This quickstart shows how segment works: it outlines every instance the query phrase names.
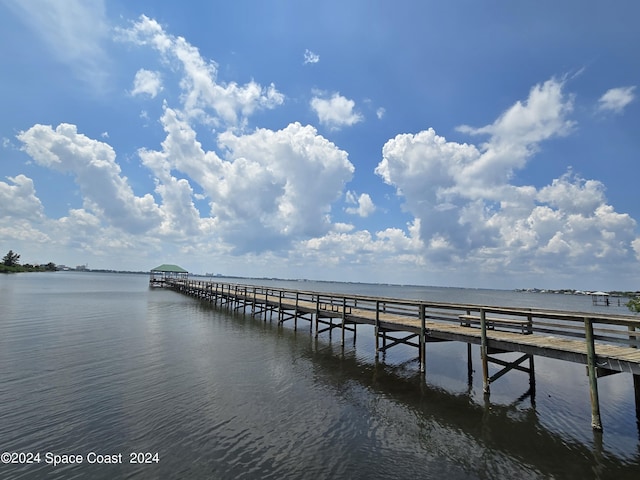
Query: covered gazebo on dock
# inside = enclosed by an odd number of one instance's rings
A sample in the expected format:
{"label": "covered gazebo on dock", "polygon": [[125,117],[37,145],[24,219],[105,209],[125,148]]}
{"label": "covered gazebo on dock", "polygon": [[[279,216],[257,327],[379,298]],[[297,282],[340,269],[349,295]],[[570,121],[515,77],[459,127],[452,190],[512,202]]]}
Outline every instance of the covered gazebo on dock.
{"label": "covered gazebo on dock", "polygon": [[592,300],[592,304],[595,306],[600,305],[605,306],[609,306],[610,304],[610,294],[605,292],[599,291],[595,292],[591,293]]}
{"label": "covered gazebo on dock", "polygon": [[150,272],[150,279],[149,283],[151,287],[162,287],[166,284],[167,280],[188,280],[188,271],[177,265],[168,264],[164,264],[154,268]]}

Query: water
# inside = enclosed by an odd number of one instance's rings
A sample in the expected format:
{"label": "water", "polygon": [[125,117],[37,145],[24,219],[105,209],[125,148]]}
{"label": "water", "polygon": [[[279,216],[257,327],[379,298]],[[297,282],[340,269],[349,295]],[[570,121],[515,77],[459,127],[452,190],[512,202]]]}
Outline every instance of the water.
{"label": "water", "polygon": [[[524,396],[530,381],[525,373],[511,372],[493,384],[490,402],[485,401],[478,371],[468,378],[466,345],[453,343],[428,344],[426,376],[419,375],[415,348],[397,346],[376,363],[372,331],[359,327],[356,346],[348,339],[343,349],[338,336],[313,339],[306,321],[299,321],[298,329],[218,308],[168,290],[147,288],[147,276],[61,272],[0,275],[0,451],[40,453],[40,463],[0,465],[0,478],[206,478],[223,479],[446,478],[453,479],[498,478],[638,478],[640,474],[640,447],[631,376],[624,374],[599,379],[604,435],[591,431],[588,381],[583,366],[536,357],[536,397]],[[291,282],[296,288],[475,303],[592,310],[590,298],[496,291],[301,282]],[[54,465],[46,464],[51,455],[82,455],[83,462]],[[108,455],[122,464],[93,464],[93,454]],[[148,453],[149,464],[130,464],[130,453]],[[479,352],[473,347],[474,368],[479,369]]]}

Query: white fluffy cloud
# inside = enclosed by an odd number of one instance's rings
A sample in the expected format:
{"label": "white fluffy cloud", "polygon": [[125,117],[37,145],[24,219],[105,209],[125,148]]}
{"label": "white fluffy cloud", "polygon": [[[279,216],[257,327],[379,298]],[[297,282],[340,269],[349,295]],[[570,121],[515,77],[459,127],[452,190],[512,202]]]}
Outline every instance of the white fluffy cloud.
{"label": "white fluffy cloud", "polygon": [[323,273],[332,278],[361,281],[386,282],[392,281],[400,282],[421,277],[418,269],[428,266],[423,251],[424,246],[419,236],[419,219],[414,223],[407,225],[407,233],[400,228],[388,228],[373,234],[366,230],[356,230],[344,225],[336,225],[334,230],[323,236],[299,242],[289,254],[293,261],[303,264],[321,265]]}
{"label": "white fluffy cloud", "polygon": [[134,87],[130,94],[135,95],[146,94],[153,98],[155,98],[162,89],[162,81],[159,72],[150,71],[145,69],[140,69],[136,74],[134,80]]}
{"label": "white fluffy cloud", "polygon": [[[331,204],[341,196],[345,185],[351,178],[355,167],[348,161],[347,154],[319,135],[314,128],[294,123],[279,131],[259,129],[249,135],[237,135],[229,131],[219,135],[219,150],[226,152],[223,159],[215,151],[205,151],[197,140],[194,129],[175,111],[167,108],[162,120],[167,134],[162,151],[141,150],[140,155],[144,164],[154,172],[159,182],[157,190],[167,204],[167,192],[176,190],[181,181],[183,190],[189,188],[187,179],[177,180],[168,173],[174,170],[182,172],[199,185],[210,204],[211,228],[215,228],[216,234],[239,252],[284,249],[292,240],[322,235],[330,229]],[[192,209],[188,215],[183,212],[175,218],[194,217],[195,213]],[[185,195],[183,202],[189,202],[191,195]]]}
{"label": "white fluffy cloud", "polygon": [[609,89],[599,100],[599,110],[604,111],[610,111],[614,113],[621,113],[627,105],[629,105],[635,98],[635,86],[628,86],[626,87],[622,87]]}
{"label": "white fluffy cloud", "polygon": [[318,116],[319,122],[323,125],[335,130],[347,126],[351,126],[363,120],[362,115],[354,111],[355,106],[355,102],[343,96],[338,93],[334,93],[330,98],[322,98],[318,96],[314,96],[310,103],[312,108]]}
{"label": "white fluffy cloud", "polygon": [[347,203],[357,205],[354,207],[347,207],[345,210],[347,213],[357,215],[361,217],[367,217],[373,213],[376,208],[371,198],[368,194],[364,193],[359,196],[356,196],[356,192],[348,191],[346,194],[346,199]]}
{"label": "white fluffy cloud", "polygon": [[23,149],[40,165],[60,172],[73,174],[83,196],[85,209],[100,215],[105,221],[126,231],[142,233],[152,228],[159,222],[161,214],[151,195],[147,194],[142,197],[135,196],[126,178],[122,176],[120,167],[116,162],[115,152],[108,144],[89,138],[77,132],[76,126],[68,124],[60,124],[55,130],[50,126],[38,124],[19,134],[18,139],[23,142]]}
{"label": "white fluffy cloud", "polygon": [[[263,88],[253,81],[241,87],[234,83],[221,84],[217,79],[217,65],[201,57],[197,49],[181,38],[167,34],[157,22],[144,16],[130,28],[118,32],[120,39],[152,47],[172,69],[177,65],[180,71],[179,85],[182,91],[179,108],[170,108],[165,101],[161,123],[167,135],[160,149],[144,148],[138,150],[142,165],[149,169],[155,182],[155,192],[136,196],[116,157],[116,152],[105,140],[98,141],[79,133],[75,125],[61,124],[54,128],[37,124],[18,135],[23,150],[41,167],[73,176],[83,203],[81,209],[71,209],[65,217],[48,221],[47,231],[54,232],[59,243],[99,255],[122,248],[132,251],[144,245],[149,252],[163,242],[211,252],[285,252],[294,243],[325,235],[334,229],[331,217],[332,204],[341,198],[354,170],[346,152],[318,134],[314,127],[293,123],[278,131],[257,129],[248,134],[243,133],[244,121],[258,109],[276,107],[285,99],[273,86]],[[10,179],[14,185],[0,183],[0,195],[6,196],[7,216],[42,216],[42,208],[32,181],[23,175]],[[143,69],[136,74],[131,95],[144,94],[154,98],[162,88],[161,73]],[[228,127],[217,135],[217,150],[205,150],[197,138],[195,125],[212,123]],[[206,212],[204,202],[210,203]]]}
{"label": "white fluffy cloud", "polygon": [[[509,181],[514,170],[522,168],[531,155],[535,154],[540,142],[556,136],[564,136],[570,133],[574,125],[573,121],[567,118],[573,109],[573,98],[563,93],[563,82],[553,79],[532,88],[525,102],[517,102],[505,112],[492,124],[479,128],[473,128],[465,125],[457,128],[462,132],[474,135],[489,135],[490,139],[479,147],[481,155],[472,162],[461,166],[460,174],[464,189],[485,189],[490,186],[503,185]],[[480,191],[480,195],[485,195]]]}
{"label": "white fluffy cloud", "polygon": [[[198,49],[181,37],[168,34],[158,22],[143,15],[128,29],[118,29],[120,39],[139,45],[150,47],[159,52],[165,62],[182,68],[183,75],[180,85],[182,90],[183,112],[190,118],[198,118],[203,121],[208,121],[214,124],[229,127],[242,127],[246,123],[246,119],[257,110],[273,108],[284,103],[284,97],[272,84],[266,88],[253,81],[243,85],[232,82],[225,83],[217,80],[218,68],[217,63],[203,59]],[[216,113],[212,116],[208,113],[211,108]]]}
{"label": "white fluffy cloud", "polygon": [[490,125],[481,128],[461,127],[461,131],[475,135],[488,134],[489,140],[480,146],[450,142],[430,129],[414,135],[398,135],[383,146],[383,159],[375,170],[386,183],[395,186],[406,207],[419,220],[421,240],[425,243],[424,254],[433,262],[466,262],[468,267],[474,263],[486,269],[532,269],[534,265],[561,265],[577,267],[588,262],[609,262],[627,260],[633,251],[635,221],[627,215],[617,213],[607,204],[602,183],[584,179],[569,173],[538,190],[532,186],[515,186],[509,183],[514,171],[522,168],[536,151],[541,141],[569,133],[574,126],[568,115],[572,109],[572,98],[563,94],[563,82],[551,80],[533,88],[526,102],[518,102]]}
{"label": "white fluffy cloud", "polygon": [[5,217],[11,217],[34,220],[40,220],[44,218],[44,208],[37,196],[32,179],[21,174],[14,177],[8,177],[8,179],[13,185],[4,182],[0,182],[0,218]]}

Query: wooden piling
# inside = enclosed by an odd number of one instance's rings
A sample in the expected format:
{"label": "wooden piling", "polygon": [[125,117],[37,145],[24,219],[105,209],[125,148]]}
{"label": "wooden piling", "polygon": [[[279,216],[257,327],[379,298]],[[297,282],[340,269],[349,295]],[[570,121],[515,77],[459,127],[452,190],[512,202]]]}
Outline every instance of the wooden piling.
{"label": "wooden piling", "polygon": [[[635,401],[636,421],[638,428],[640,433],[640,374],[632,374],[633,378],[634,397]],[[632,326],[628,326],[629,335],[630,343],[631,348],[637,349],[638,343],[637,331],[636,327]]]}
{"label": "wooden piling", "polygon": [[471,343],[467,343],[467,364],[468,386],[470,391],[473,385],[473,368],[472,351],[472,347]]}
{"label": "wooden piling", "polygon": [[488,349],[487,336],[486,313],[484,309],[480,309],[480,314],[481,338],[481,358],[483,374],[483,392],[488,395],[490,392],[489,371],[488,368]]}
{"label": "wooden piling", "polygon": [[375,322],[374,326],[375,342],[375,352],[376,360],[379,356],[379,341],[380,319],[380,301],[376,299],[375,306]]}
{"label": "wooden piling", "polygon": [[341,346],[344,347],[345,339],[345,333],[346,311],[346,297],[342,297],[342,314],[341,319],[342,323],[341,330]]}
{"label": "wooden piling", "polygon": [[596,430],[602,430],[602,426],[600,414],[599,403],[596,368],[596,358],[593,328],[593,323],[590,318],[586,317],[584,318],[585,326],[585,338],[587,346],[587,364],[589,380],[592,416],[592,428]]}
{"label": "wooden piling", "polygon": [[419,359],[420,369],[421,373],[424,373],[426,369],[426,323],[425,306],[420,304],[419,314],[420,324],[419,349]]}
{"label": "wooden piling", "polygon": [[252,314],[255,314],[256,306],[256,298],[257,290],[255,286],[253,286],[253,290],[252,307]]}
{"label": "wooden piling", "polygon": [[534,356],[530,354],[529,359],[529,375],[530,397],[532,405],[535,405],[536,385],[535,375],[535,371]]}
{"label": "wooden piling", "polygon": [[315,334],[315,338],[318,338],[319,334],[319,328],[320,308],[320,294],[316,295],[316,323]]}

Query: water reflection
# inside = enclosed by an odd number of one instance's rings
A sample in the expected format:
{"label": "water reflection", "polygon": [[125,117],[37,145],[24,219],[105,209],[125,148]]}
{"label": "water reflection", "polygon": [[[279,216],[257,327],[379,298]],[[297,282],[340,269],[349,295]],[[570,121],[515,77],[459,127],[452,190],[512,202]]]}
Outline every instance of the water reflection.
{"label": "water reflection", "polygon": [[[540,419],[534,403],[528,405],[519,398],[510,405],[494,404],[487,395],[480,406],[471,394],[454,394],[428,384],[419,372],[409,376],[403,368],[400,376],[392,368],[381,362],[370,363],[359,360],[355,353],[332,344],[328,345],[321,339],[315,342],[308,356],[324,373],[318,377],[333,386],[340,395],[354,397],[361,388],[382,399],[379,404],[390,402],[405,408],[415,417],[417,438],[426,439],[430,447],[436,447],[457,463],[465,465],[465,470],[479,473],[481,477],[499,477],[500,461],[510,460],[528,470],[535,470],[545,477],[572,478],[591,478],[595,472],[597,478],[637,478],[639,455],[623,459],[604,451],[601,433],[595,432],[593,445],[572,441],[547,429]],[[434,445],[433,432],[437,432],[438,439]],[[371,413],[376,416],[376,408]]]}

